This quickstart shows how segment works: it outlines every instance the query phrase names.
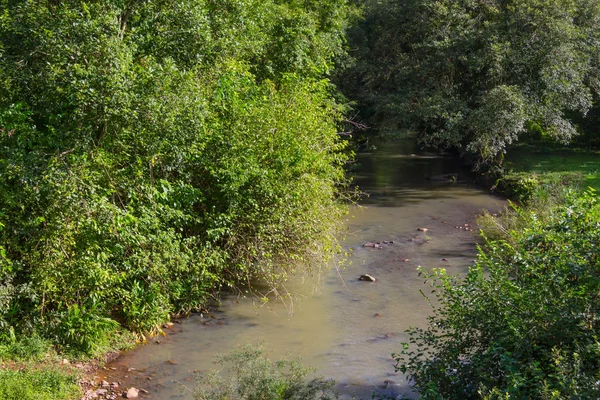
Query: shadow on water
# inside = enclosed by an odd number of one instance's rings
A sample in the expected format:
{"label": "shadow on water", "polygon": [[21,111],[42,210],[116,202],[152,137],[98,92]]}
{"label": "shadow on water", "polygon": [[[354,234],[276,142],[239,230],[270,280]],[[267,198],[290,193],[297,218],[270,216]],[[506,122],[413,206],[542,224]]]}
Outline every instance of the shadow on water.
{"label": "shadow on water", "polygon": [[[360,167],[355,177],[356,183],[372,196],[362,200],[362,206],[352,207],[343,245],[350,255],[346,268],[339,270],[333,269],[317,280],[309,278],[290,281],[288,286],[303,299],[284,304],[275,302],[264,305],[255,299],[236,296],[224,296],[219,309],[201,317],[196,315],[168,330],[167,335],[124,355],[110,365],[100,378],[149,390],[142,398],[163,399],[179,398],[191,400],[189,392],[178,397],[178,382],[193,386],[195,371],[207,371],[215,367],[212,362],[216,353],[223,354],[240,345],[262,343],[273,360],[282,356],[301,357],[304,364],[316,367],[319,374],[336,381],[344,399],[357,398],[370,399],[373,392],[384,395],[416,397],[404,376],[395,373],[391,354],[400,350],[408,338],[406,331],[410,326],[425,326],[431,308],[419,291],[424,283],[416,268],[447,268],[449,273],[464,273],[475,258],[478,238],[475,217],[482,209],[499,210],[505,203],[468,183],[472,179],[451,156],[416,152],[413,142],[405,140],[394,143],[386,143],[378,152],[359,154]],[[363,282],[358,279],[364,273],[377,278],[376,282]],[[381,248],[363,247],[364,242],[382,242]],[[435,181],[456,175],[455,183]]]}
{"label": "shadow on water", "polygon": [[454,198],[477,194],[472,191],[474,176],[468,169],[461,165],[459,160],[447,153],[430,153],[418,152],[414,139],[402,139],[387,144],[374,153],[360,153],[357,158],[358,167],[353,177],[355,184],[369,196],[361,202],[366,205],[375,205],[383,207],[400,207],[420,202],[427,199],[435,199]]}

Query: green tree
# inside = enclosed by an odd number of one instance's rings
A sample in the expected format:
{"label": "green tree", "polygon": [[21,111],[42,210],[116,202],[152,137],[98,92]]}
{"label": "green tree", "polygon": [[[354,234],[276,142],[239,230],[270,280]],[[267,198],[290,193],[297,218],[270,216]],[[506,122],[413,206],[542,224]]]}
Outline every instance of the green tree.
{"label": "green tree", "polygon": [[342,110],[333,100],[334,92],[325,75],[341,48],[349,8],[344,0],[320,1],[195,0],[151,2],[91,2],[75,0],[43,3],[17,0],[0,0],[0,221],[5,227],[0,232],[0,305],[0,336],[37,330],[64,347],[92,353],[118,325],[142,333],[154,331],[170,315],[198,308],[212,291],[258,278],[275,285],[298,265],[316,266],[337,248],[334,235],[345,207],[338,201],[345,188],[343,143],[335,132]]}
{"label": "green tree", "polygon": [[365,20],[352,34],[357,61],[342,78],[350,98],[356,98],[365,116],[384,131],[391,132],[406,130],[416,131],[422,144],[443,149],[454,148],[473,158],[475,165],[500,163],[506,147],[532,126],[536,126],[555,140],[568,141],[578,132],[573,119],[585,116],[592,106],[594,94],[598,94],[600,21],[600,8],[597,1],[554,0],[550,1],[512,0],[475,1],[470,0],[365,1]]}
{"label": "green tree", "polygon": [[565,204],[556,207],[542,219],[531,213],[521,213],[523,229],[509,231],[505,240],[491,241],[480,253],[477,263],[465,277],[448,276],[443,269],[424,274],[432,287],[434,311],[427,328],[409,330],[411,341],[397,357],[397,369],[409,374],[423,398],[551,399],[596,398],[600,395],[600,344],[599,340],[600,282],[599,276],[600,252],[597,245],[600,238],[600,205],[596,193],[591,190],[582,196],[571,195]]}

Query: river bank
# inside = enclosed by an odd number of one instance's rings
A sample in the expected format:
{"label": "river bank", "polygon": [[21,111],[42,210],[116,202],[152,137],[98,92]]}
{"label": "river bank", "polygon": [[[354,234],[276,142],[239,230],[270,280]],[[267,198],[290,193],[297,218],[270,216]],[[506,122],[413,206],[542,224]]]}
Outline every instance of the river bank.
{"label": "river bank", "polygon": [[[261,303],[258,299],[226,294],[221,300],[221,306],[208,314],[194,315],[166,330],[167,335],[153,340],[109,364],[97,377],[98,381],[119,382],[120,386],[148,389],[147,398],[192,398],[183,387],[193,387],[196,375],[210,370],[215,353],[223,354],[240,345],[262,343],[274,359],[286,354],[301,356],[304,364],[316,367],[320,375],[336,380],[338,391],[345,397],[369,398],[374,391],[381,394],[412,396],[410,386],[400,374],[394,373],[391,353],[399,349],[408,327],[425,324],[430,307],[419,291],[423,283],[416,270],[419,265],[425,268],[444,268],[453,273],[464,273],[475,257],[478,235],[475,218],[484,209],[500,209],[505,202],[470,183],[470,175],[449,155],[418,152],[411,142],[403,142],[358,156],[359,169],[354,179],[359,187],[370,194],[360,205],[352,209],[343,242],[344,249],[348,252],[348,263],[340,270],[333,269],[324,276],[293,280],[286,285],[298,298],[285,304],[276,302]],[[459,182],[441,182],[427,178],[456,171],[461,174]],[[363,273],[377,278],[375,282],[358,281]],[[380,243],[380,248],[362,246],[367,242]]]}

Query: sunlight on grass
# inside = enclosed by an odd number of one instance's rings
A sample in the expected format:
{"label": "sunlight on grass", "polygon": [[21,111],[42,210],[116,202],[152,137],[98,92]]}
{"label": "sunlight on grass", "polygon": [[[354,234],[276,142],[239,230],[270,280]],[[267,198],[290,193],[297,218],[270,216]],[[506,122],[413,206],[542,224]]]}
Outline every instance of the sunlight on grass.
{"label": "sunlight on grass", "polygon": [[526,144],[520,144],[508,150],[505,161],[505,166],[509,171],[516,172],[526,172],[539,174],[552,173],[581,173],[585,178],[585,185],[600,190],[600,152],[582,149],[545,145],[539,147]]}

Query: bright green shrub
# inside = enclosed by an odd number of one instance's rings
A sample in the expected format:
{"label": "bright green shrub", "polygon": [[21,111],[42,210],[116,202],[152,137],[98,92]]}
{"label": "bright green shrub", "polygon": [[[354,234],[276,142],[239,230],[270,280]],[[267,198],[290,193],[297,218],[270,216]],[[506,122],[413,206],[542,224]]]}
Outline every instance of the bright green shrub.
{"label": "bright green shrub", "polygon": [[568,197],[566,203],[555,208],[548,219],[538,220],[534,213],[529,214],[529,227],[510,232],[509,241],[489,242],[466,277],[448,276],[443,269],[424,274],[431,285],[436,305],[428,327],[410,329],[411,341],[397,357],[397,368],[411,376],[422,398],[485,398],[489,399],[512,398],[518,399],[533,398],[546,399],[595,398],[600,395],[600,344],[598,340],[600,301],[598,295],[600,288],[599,270],[600,262],[600,204],[595,192],[591,191],[583,195]]}
{"label": "bright green shrub", "polygon": [[[19,335],[36,331],[67,349],[92,354],[103,346],[104,340],[121,326],[143,334],[151,332],[172,315],[198,309],[213,291],[257,278],[275,285],[298,266],[316,267],[336,249],[335,232],[344,209],[339,200],[345,185],[343,145],[335,131],[341,112],[333,100],[333,90],[323,75],[339,51],[348,7],[345,1],[278,2],[250,0],[118,3],[69,1],[48,4],[0,0],[0,89],[0,224],[0,267],[0,338],[13,331]],[[301,27],[294,22],[296,17],[312,23]],[[285,64],[291,51],[296,57]],[[295,35],[301,29],[309,36]]]}

